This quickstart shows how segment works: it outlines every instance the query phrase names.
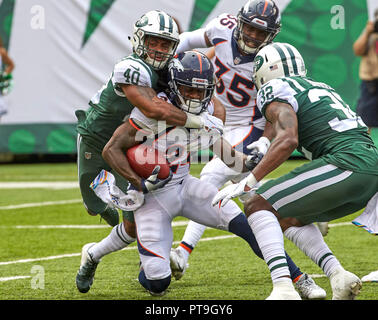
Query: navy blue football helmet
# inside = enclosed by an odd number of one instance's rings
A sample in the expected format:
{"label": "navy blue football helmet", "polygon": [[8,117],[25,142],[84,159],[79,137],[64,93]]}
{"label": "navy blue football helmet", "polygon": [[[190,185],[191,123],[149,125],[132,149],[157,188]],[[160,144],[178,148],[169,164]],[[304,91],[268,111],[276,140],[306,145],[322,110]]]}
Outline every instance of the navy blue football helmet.
{"label": "navy blue football helmet", "polygon": [[[280,31],[281,25],[281,18],[279,10],[276,4],[271,0],[249,0],[240,10],[237,16],[238,23],[234,33],[235,40],[236,40],[240,49],[247,54],[255,54],[263,47],[273,41],[273,40]],[[243,31],[244,23],[257,29],[265,32],[266,36],[264,40],[260,40],[247,36]],[[246,40],[254,43],[254,47],[251,47],[246,44]]]}
{"label": "navy blue football helmet", "polygon": [[214,75],[214,68],[212,63],[205,54],[195,51],[188,51],[176,55],[170,62],[168,68],[168,84],[171,92],[170,96],[170,100],[176,105],[184,111],[194,114],[199,114],[206,110],[211,99],[215,88]]}

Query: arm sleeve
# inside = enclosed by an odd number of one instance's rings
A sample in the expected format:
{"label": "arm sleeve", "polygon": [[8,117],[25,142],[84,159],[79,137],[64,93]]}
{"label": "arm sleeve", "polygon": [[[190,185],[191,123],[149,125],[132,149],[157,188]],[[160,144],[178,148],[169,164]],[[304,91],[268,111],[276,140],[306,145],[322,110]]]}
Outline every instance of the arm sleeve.
{"label": "arm sleeve", "polygon": [[289,83],[280,79],[273,79],[268,82],[262,86],[258,92],[257,101],[257,105],[259,109],[265,118],[265,112],[266,108],[271,102],[276,101],[280,101],[288,104],[292,106],[295,112],[299,111],[298,110],[298,103],[295,97],[296,91],[290,87]]}
{"label": "arm sleeve", "polygon": [[178,53],[184,52],[190,50],[198,48],[207,48],[207,45],[205,39],[205,29],[198,29],[193,31],[180,34],[180,42],[176,51]]}
{"label": "arm sleeve", "polygon": [[116,64],[114,68],[112,82],[113,80],[113,84],[128,84],[140,86],[145,86],[152,87],[151,74],[145,65],[141,62],[137,60],[133,59],[125,59]]}

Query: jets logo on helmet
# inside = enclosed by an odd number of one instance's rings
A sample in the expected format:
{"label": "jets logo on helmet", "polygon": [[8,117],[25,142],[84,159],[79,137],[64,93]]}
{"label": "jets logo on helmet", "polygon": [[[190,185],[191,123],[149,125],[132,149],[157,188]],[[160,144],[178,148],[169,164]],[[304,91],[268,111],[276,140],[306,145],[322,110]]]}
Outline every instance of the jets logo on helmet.
{"label": "jets logo on helmet", "polygon": [[306,76],[307,70],[306,70],[304,61],[298,50],[292,45],[285,43],[273,43],[266,46],[260,50],[254,60],[254,81],[257,88],[258,89],[267,82],[273,79],[281,77],[298,76]]}
{"label": "jets logo on helmet", "polygon": [[[179,40],[179,36],[178,27],[173,18],[163,11],[158,10],[154,10],[148,12],[139,19],[134,25],[134,29],[133,36],[131,40],[134,53],[138,55],[142,60],[152,67],[157,70],[164,68],[175,53]],[[160,49],[160,50],[152,48],[153,38],[164,39],[168,41],[165,50]]]}
{"label": "jets logo on helmet", "polygon": [[[236,30],[235,28],[234,36],[241,51],[242,51],[246,54],[255,54],[263,47],[272,42],[280,30],[281,24],[281,19],[279,9],[273,1],[269,0],[249,0],[240,10],[237,16],[238,22]],[[245,30],[246,25],[253,28],[257,29],[261,35],[261,37],[249,36]]]}
{"label": "jets logo on helmet", "polygon": [[213,65],[209,59],[202,53],[194,51],[188,51],[179,54],[174,57],[169,64],[168,71],[168,82],[171,92],[170,100],[181,109],[189,113],[198,114],[206,110],[211,99],[215,88],[214,77],[214,70]]}

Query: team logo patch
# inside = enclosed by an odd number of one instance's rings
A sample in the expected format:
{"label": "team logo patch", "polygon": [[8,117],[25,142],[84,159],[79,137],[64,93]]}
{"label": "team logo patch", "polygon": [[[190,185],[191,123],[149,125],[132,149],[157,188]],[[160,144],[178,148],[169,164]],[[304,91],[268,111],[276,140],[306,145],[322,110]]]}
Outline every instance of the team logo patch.
{"label": "team logo patch", "polygon": [[92,156],[92,153],[90,152],[85,152],[85,159],[90,160]]}
{"label": "team logo patch", "polygon": [[135,25],[137,26],[135,27],[143,27],[147,25],[148,23],[148,18],[147,16],[143,16],[142,18],[137,21]]}
{"label": "team logo patch", "polygon": [[258,55],[255,59],[255,72],[257,72],[261,67],[263,65],[264,61],[263,57],[259,56]]}

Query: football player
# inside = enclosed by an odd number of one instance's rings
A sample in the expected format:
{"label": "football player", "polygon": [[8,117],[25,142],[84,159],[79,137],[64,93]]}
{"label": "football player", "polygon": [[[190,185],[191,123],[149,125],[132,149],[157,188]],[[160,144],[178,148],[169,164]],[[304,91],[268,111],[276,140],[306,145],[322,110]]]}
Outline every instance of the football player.
{"label": "football player", "polygon": [[[102,157],[101,152],[115,130],[131,112],[135,106],[146,116],[159,120],[163,120],[172,125],[178,125],[193,128],[203,127],[207,120],[204,116],[199,116],[185,112],[158,98],[155,90],[161,91],[166,84],[165,74],[168,63],[175,51],[179,42],[179,35],[177,25],[170,15],[158,10],[148,12],[135,22],[132,40],[133,54],[126,57],[116,64],[108,80],[90,101],[88,111],[77,110],[76,115],[78,119],[77,129],[78,133],[78,167],[79,183],[84,205],[90,215],[99,215],[105,219],[110,226],[118,226],[119,214],[117,210],[106,205],[97,197],[89,186],[99,172],[103,169],[111,170],[109,166]],[[129,243],[135,240],[135,226],[132,213],[123,211],[123,215],[125,222],[125,235],[122,239]],[[116,174],[117,185],[125,191],[129,182]]]}
{"label": "football player", "polygon": [[[133,188],[144,193],[144,203],[134,213],[138,231],[138,247],[141,263],[139,278],[140,284],[153,295],[163,295],[171,280],[171,272],[169,256],[173,238],[171,222],[175,216],[181,215],[199,223],[215,228],[232,232],[246,240],[257,255],[263,258],[246,219],[234,201],[221,209],[212,207],[211,202],[218,189],[213,185],[189,175],[190,166],[189,151],[214,145],[214,151],[232,167],[239,166],[240,171],[248,171],[250,158],[237,151],[221,137],[221,133],[208,136],[207,130],[192,130],[188,132],[185,128],[176,126],[166,126],[162,129],[158,121],[147,117],[137,108],[134,108],[128,121],[118,128],[103,150],[103,156],[112,169],[129,181]],[[213,78],[213,65],[205,55],[192,51],[182,53],[170,62],[169,73],[170,94],[158,93],[159,97],[186,111],[196,115],[211,111],[213,107],[211,100],[215,85]],[[155,168],[151,177],[146,180],[141,178],[133,171],[124,155],[128,148],[140,143],[140,138],[135,138],[142,133],[155,148],[168,154],[177,156],[170,159],[172,175],[162,181],[156,177],[159,167]],[[102,256],[101,245],[91,245],[83,253],[84,262],[80,269],[87,269],[89,265],[94,271]],[[93,280],[94,272],[88,282],[88,290]],[[209,139],[202,139],[205,135]]]}
{"label": "football player", "polygon": [[306,77],[306,70],[303,58],[293,46],[283,43],[274,43],[263,48],[255,57],[255,83],[258,89],[257,105],[262,114],[274,127],[275,137],[268,151],[260,162],[241,183],[221,189],[212,203],[225,205],[229,199],[239,196],[252,188],[268,174],[287,160],[296,148],[311,161],[278,178],[269,181],[257,189],[256,193],[245,204],[245,212],[270,270],[273,286],[269,299],[295,299],[297,296],[290,279],[283,247],[283,234],[292,241],[309,257],[320,266],[330,280],[334,300],[354,299],[361,289],[361,281],[357,276],[343,268],[338,260],[325,243],[319,230],[314,226],[313,221],[330,221],[358,211],[366,206],[370,199],[378,198],[378,151],[367,131],[367,127],[334,90],[326,84],[318,82]]}
{"label": "football player", "polygon": [[[267,0],[251,0],[244,5],[236,16],[225,13],[210,21],[205,28],[189,32],[185,32],[180,35],[180,43],[176,52],[180,52],[194,48],[215,47],[215,57],[213,58],[217,83],[215,95],[222,103],[226,109],[225,130],[224,136],[236,150],[248,154],[254,149],[256,161],[260,160],[269,147],[272,135],[271,126],[265,120],[256,106],[257,91],[253,82],[253,61],[256,54],[259,50],[274,39],[279,32],[281,26],[279,9],[273,1]],[[179,246],[171,251],[171,265],[174,277],[178,280],[182,277],[188,265],[189,256],[207,227],[191,221]],[[210,162],[206,164],[201,173],[201,180],[209,182],[219,189],[230,180],[237,182],[244,178],[246,174],[235,171],[224,164],[218,157],[214,157]],[[293,278],[303,297],[314,299],[325,298],[326,293],[306,274],[304,274],[298,269]]]}

